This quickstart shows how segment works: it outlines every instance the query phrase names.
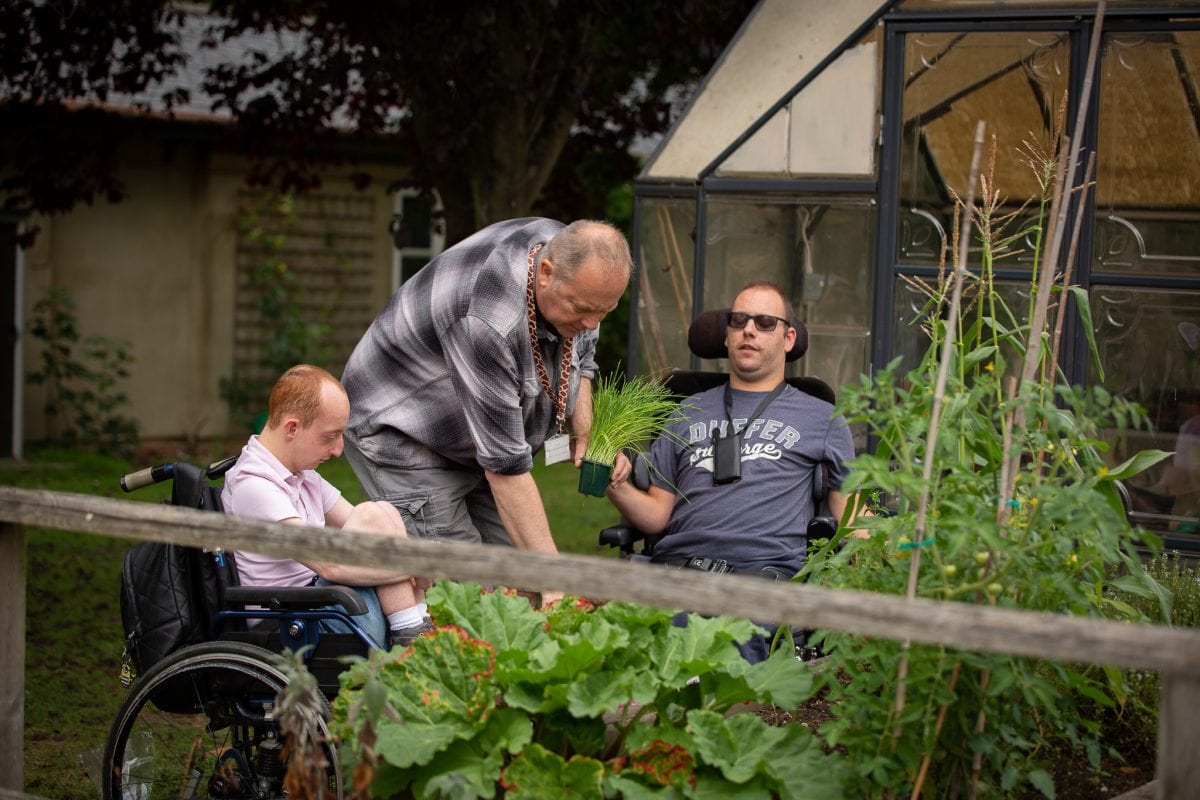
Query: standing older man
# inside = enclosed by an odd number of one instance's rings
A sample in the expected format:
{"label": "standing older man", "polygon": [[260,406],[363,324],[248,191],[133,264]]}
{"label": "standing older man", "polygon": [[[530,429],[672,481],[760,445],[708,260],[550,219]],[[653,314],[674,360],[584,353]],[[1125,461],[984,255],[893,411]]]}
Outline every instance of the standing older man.
{"label": "standing older man", "polygon": [[[391,501],[403,515],[407,532],[428,538],[513,545],[524,550],[557,551],[531,470],[534,454],[545,446],[547,461],[581,460],[591,426],[591,383],[596,371],[594,356],[599,322],[615,308],[628,283],[633,263],[625,237],[608,223],[584,220],[567,225],[547,219],[525,218],[493,224],[441,254],[404,284],[368,329],[349,360],[342,378],[352,402],[345,454],[371,498]],[[623,480],[629,466],[623,462],[613,481]],[[543,604],[561,597],[561,593],[542,593]]]}

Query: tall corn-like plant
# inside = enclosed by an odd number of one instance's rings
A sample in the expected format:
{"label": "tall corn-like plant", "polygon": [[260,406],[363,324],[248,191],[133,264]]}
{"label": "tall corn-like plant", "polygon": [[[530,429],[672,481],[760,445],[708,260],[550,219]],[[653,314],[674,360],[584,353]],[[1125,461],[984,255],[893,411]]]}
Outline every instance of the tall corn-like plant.
{"label": "tall corn-like plant", "polygon": [[[856,458],[845,489],[886,498],[896,513],[865,520],[872,536],[814,552],[805,571],[815,583],[961,602],[1134,619],[1142,614],[1120,599],[1120,591],[1161,597],[1157,585],[1145,574],[1114,484],[1168,455],[1150,450],[1116,466],[1107,461],[1101,434],[1145,425],[1140,408],[1101,389],[1068,386],[1054,367],[1052,311],[1061,314],[1070,293],[1089,332],[1086,295],[1072,290],[1054,271],[1057,259],[1034,259],[1031,307],[1022,322],[993,286],[995,262],[1012,255],[1019,242],[1034,241],[1040,257],[1043,229],[1069,196],[1060,189],[1065,159],[1027,147],[1030,164],[1044,179],[1037,220],[1030,229],[1013,231],[990,166],[980,178],[980,203],[960,202],[966,222],[955,226],[955,237],[974,229],[982,260],[977,276],[966,272],[963,241],[951,242],[954,263],[937,283],[917,283],[928,296],[925,320],[931,344],[919,367],[903,373],[899,361],[843,390],[838,409],[850,420],[866,424],[879,443],[876,453]],[[1061,745],[1084,749],[1094,766],[1099,764],[1098,724],[1086,716],[1081,699],[1110,706],[1124,701],[1125,684],[1118,671],[1080,672],[1067,665],[828,633],[824,645],[846,682],[829,681],[836,719],[821,730],[830,743],[845,747],[855,767],[848,796],[891,797],[1006,797],[1030,785],[1053,798],[1049,760]]]}

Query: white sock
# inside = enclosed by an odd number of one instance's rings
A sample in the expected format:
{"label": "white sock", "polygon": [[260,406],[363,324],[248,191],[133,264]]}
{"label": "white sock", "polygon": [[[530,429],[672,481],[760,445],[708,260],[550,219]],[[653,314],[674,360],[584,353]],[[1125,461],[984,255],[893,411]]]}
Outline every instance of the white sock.
{"label": "white sock", "polygon": [[391,614],[387,615],[387,622],[390,630],[395,630],[412,627],[421,623],[424,619],[427,613],[427,605],[424,603],[418,603],[412,607],[395,612]]}

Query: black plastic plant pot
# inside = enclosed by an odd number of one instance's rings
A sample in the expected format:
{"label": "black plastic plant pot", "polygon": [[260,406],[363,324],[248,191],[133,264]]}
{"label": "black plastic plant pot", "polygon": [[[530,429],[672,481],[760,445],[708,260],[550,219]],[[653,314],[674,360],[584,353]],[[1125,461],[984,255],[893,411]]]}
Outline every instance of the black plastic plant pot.
{"label": "black plastic plant pot", "polygon": [[609,464],[603,464],[584,458],[581,465],[578,491],[582,494],[598,497],[604,497],[606,488],[609,483],[613,466]]}

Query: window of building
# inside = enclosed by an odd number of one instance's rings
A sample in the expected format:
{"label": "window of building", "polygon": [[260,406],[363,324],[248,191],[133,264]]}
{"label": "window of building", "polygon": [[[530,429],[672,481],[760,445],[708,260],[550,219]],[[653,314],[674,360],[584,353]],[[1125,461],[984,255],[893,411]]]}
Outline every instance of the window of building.
{"label": "window of building", "polygon": [[390,227],[395,248],[393,256],[393,290],[397,288],[443,250],[445,246],[445,230],[440,199],[436,196],[413,189],[401,189],[395,193],[394,213]]}

